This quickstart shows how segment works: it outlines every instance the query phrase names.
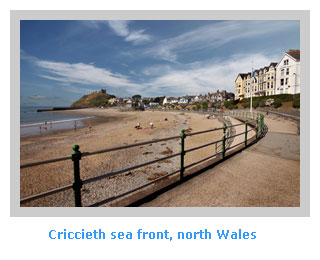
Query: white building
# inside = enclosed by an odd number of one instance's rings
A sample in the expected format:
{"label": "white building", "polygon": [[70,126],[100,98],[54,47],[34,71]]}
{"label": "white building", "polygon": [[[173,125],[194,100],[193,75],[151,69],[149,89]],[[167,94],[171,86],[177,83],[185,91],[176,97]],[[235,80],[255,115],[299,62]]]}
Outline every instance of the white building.
{"label": "white building", "polygon": [[163,104],[175,104],[179,102],[179,100],[177,98],[173,97],[167,97],[169,98],[165,97],[163,101]]}
{"label": "white building", "polygon": [[285,53],[279,62],[276,67],[276,87],[275,94],[295,94],[300,93],[300,50],[290,50]]}
{"label": "white building", "polygon": [[179,98],[179,99],[178,103],[181,104],[188,104],[188,99],[183,97]]}
{"label": "white building", "polygon": [[194,102],[201,102],[205,100],[205,98],[201,93],[200,95],[196,95],[194,99]]}

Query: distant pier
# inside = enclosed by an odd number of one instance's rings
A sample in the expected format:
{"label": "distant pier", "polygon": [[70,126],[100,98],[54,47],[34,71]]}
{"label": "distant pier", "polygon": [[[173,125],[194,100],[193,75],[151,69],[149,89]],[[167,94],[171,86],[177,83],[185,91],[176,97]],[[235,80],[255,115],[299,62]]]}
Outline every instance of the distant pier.
{"label": "distant pier", "polygon": [[68,110],[81,109],[79,108],[63,107],[54,107],[50,109],[37,109],[37,112],[42,112],[53,111]]}

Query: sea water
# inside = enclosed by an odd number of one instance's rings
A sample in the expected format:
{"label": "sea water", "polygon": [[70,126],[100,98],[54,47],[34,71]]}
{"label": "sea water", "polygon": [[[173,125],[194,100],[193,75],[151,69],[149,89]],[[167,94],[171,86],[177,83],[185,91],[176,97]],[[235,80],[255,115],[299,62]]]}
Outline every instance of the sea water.
{"label": "sea water", "polygon": [[37,109],[50,109],[53,107],[33,106],[20,106],[20,137],[23,137],[33,135],[42,135],[50,133],[57,130],[61,130],[79,128],[84,126],[83,120],[85,119],[94,118],[91,116],[87,116],[72,114],[68,114],[45,112],[37,112]]}

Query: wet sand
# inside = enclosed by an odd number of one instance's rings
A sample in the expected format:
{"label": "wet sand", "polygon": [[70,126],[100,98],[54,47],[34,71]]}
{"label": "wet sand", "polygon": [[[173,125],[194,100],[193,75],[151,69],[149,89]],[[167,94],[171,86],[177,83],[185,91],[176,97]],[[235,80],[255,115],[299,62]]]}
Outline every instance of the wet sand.
{"label": "wet sand", "polygon": [[[74,113],[100,117],[100,121],[92,124],[92,131],[87,127],[75,130],[62,131],[49,135],[35,137],[21,138],[20,152],[21,164],[71,155],[73,145],[78,144],[81,152],[90,152],[102,149],[168,137],[180,135],[181,129],[187,129],[191,132],[217,128],[221,127],[221,123],[214,119],[207,119],[201,114],[191,113],[152,111],[132,111],[120,112],[116,109],[83,109],[76,111],[65,111],[65,113]],[[180,152],[179,138],[168,141],[162,142],[91,156],[83,157],[80,163],[80,171],[82,180],[119,170],[152,160]],[[180,157],[172,158],[96,182],[84,185],[82,192],[83,205],[87,206],[93,203],[124,192],[144,184],[156,178],[179,169]],[[20,194],[22,198],[63,186],[72,184],[73,178],[73,165],[71,160],[22,169],[20,175]],[[21,206],[74,206],[73,190],[68,190],[63,192],[27,203]],[[221,139],[223,131],[219,131],[187,137],[184,145],[187,149]],[[209,146],[186,155],[185,166],[205,157],[212,155],[215,151],[214,146]],[[137,130],[133,127],[140,121],[142,129]],[[150,130],[150,122],[154,123],[154,128]]]}

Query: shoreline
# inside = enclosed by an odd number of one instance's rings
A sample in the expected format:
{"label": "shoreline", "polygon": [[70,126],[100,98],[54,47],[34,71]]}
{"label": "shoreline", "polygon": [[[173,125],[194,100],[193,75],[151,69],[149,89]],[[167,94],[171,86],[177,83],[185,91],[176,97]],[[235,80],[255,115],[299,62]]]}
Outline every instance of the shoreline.
{"label": "shoreline", "polygon": [[[36,138],[43,136],[50,136],[63,133],[67,134],[75,131],[74,128],[73,122],[76,121],[80,124],[77,125],[76,131],[80,131],[78,130],[89,127],[89,125],[95,126],[106,123],[110,123],[125,119],[124,117],[120,117],[114,114],[108,116],[95,113],[94,111],[90,111],[90,109],[83,113],[79,110],[53,111],[48,112],[51,113],[64,114],[77,115],[81,115],[86,116],[85,118],[73,119],[68,119],[64,121],[69,125],[64,127],[55,129],[51,129],[48,121],[47,125],[40,123],[35,123],[35,127],[29,126],[38,129],[33,129],[33,133],[26,134],[22,136],[20,134],[20,140],[26,140]],[[47,131],[43,130],[43,134],[37,133],[39,129],[37,128],[41,126],[47,126],[49,130]],[[20,133],[22,128],[27,129],[30,127],[28,126],[20,126]],[[54,126],[59,124],[59,122],[51,124]],[[60,123],[63,124],[64,122]]]}
{"label": "shoreline", "polygon": [[[145,141],[180,135],[181,129],[188,129],[192,132],[220,127],[221,123],[214,119],[207,120],[204,115],[193,113],[150,111],[141,111],[119,112],[113,109],[89,109],[80,113],[90,113],[95,116],[104,114],[104,119],[117,115],[116,120],[106,122],[102,119],[102,123],[94,125],[92,132],[84,128],[75,131],[69,130],[50,135],[46,135],[34,138],[21,139],[20,152],[21,164],[64,156],[70,156],[72,152],[72,145],[78,144],[82,153]],[[81,176],[83,180],[126,168],[173,154],[179,153],[180,147],[178,139],[162,142],[86,157],[80,161]],[[166,160],[93,183],[85,184],[83,190],[83,204],[88,205],[98,200],[122,193],[172,171],[178,169],[180,157],[177,156]],[[71,160],[33,167],[20,170],[20,194],[22,198],[70,184],[73,180],[73,168]],[[73,206],[73,191],[70,190],[27,203],[21,206]],[[199,135],[187,137],[185,148],[189,149],[209,142],[216,139],[220,139],[223,131],[217,131]],[[214,148],[208,147],[186,156],[186,165],[212,154]],[[133,127],[140,121],[142,129],[137,130]],[[152,130],[149,125],[151,121],[155,125]]]}

